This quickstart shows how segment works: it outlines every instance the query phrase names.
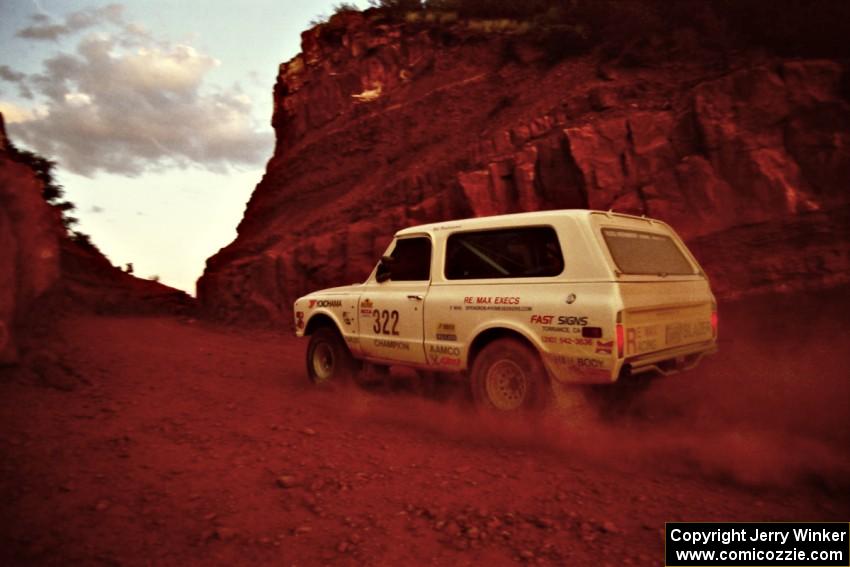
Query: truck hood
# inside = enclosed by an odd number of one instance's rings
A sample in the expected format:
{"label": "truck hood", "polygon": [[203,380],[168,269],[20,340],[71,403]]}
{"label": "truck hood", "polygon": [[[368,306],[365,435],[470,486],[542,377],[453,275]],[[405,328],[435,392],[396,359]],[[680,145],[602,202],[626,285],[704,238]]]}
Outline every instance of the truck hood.
{"label": "truck hood", "polygon": [[343,295],[353,293],[361,293],[364,283],[357,283],[349,285],[329,288],[316,291],[299,298],[299,299],[322,297],[326,296]]}

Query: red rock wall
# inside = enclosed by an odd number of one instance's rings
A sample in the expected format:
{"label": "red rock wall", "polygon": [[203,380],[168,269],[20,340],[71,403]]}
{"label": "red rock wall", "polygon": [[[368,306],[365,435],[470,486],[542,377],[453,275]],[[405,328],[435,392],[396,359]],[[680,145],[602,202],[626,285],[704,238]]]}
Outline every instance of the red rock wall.
{"label": "red rock wall", "polygon": [[[700,245],[698,255],[723,297],[755,290],[814,287],[848,280],[848,240],[832,212],[849,203],[845,184],[850,175],[850,106],[841,93],[846,70],[837,61],[743,60],[720,70],[710,61],[674,62],[653,68],[600,73],[593,57],[568,60],[554,66],[542,65],[534,48],[507,36],[476,36],[459,26],[449,29],[379,24],[351,13],[302,34],[303,53],[281,67],[275,90],[276,151],[249,203],[236,240],[210,259],[198,286],[199,299],[208,312],[219,317],[287,322],[292,300],[310,290],[364,279],[394,231],[410,225],[454,218],[543,209],[585,207],[650,215],[670,222],[687,240]],[[757,287],[746,273],[724,267],[729,248],[746,257],[756,241],[765,273]],[[804,266],[790,258],[799,252],[817,257]],[[836,243],[824,244],[834,232]]]}
{"label": "red rock wall", "polygon": [[18,357],[18,329],[34,301],[44,294],[58,280],[60,258],[57,235],[62,226],[59,212],[44,201],[42,197],[43,185],[30,168],[10,160],[6,151],[7,141],[0,114],[0,364],[16,362]]}
{"label": "red rock wall", "polygon": [[[0,365],[19,362],[26,357],[26,339],[35,322],[44,327],[51,327],[56,317],[68,309],[115,313],[186,313],[195,307],[188,294],[156,282],[138,279],[117,269],[96,247],[70,239],[63,224],[61,210],[48,204],[43,197],[44,185],[31,168],[15,160],[15,153],[8,143],[0,114]],[[45,301],[49,290],[52,301]]]}

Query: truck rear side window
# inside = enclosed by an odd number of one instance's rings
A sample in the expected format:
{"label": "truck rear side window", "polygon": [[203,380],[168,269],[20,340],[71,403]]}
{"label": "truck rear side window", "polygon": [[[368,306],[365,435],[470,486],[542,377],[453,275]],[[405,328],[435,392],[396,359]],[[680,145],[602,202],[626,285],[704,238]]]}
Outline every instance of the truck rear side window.
{"label": "truck rear side window", "polygon": [[548,277],[560,275],[565,267],[557,235],[553,228],[545,226],[514,228],[457,233],[450,235],[447,242],[445,277],[450,280],[537,277]]}
{"label": "truck rear side window", "polygon": [[688,260],[674,241],[667,235],[620,229],[603,229],[602,233],[609,250],[618,269],[622,274],[645,275],[692,275],[696,273],[694,267]]}

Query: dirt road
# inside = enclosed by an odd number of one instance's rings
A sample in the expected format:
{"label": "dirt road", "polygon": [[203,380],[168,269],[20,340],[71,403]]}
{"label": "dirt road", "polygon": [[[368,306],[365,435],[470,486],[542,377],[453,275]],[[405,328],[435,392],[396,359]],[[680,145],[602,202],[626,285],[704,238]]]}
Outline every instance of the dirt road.
{"label": "dirt road", "polygon": [[665,520],[844,520],[850,519],[850,382],[841,351],[850,335],[826,295],[807,298],[808,302],[765,300],[721,311],[721,352],[693,372],[654,382],[621,416],[572,419],[555,411],[533,422],[494,421],[475,414],[460,394],[439,402],[421,398],[400,384],[380,391],[313,389],[306,380],[303,361],[304,343],[284,334],[216,327],[180,319],[77,317],[62,321],[54,350],[72,373],[71,391],[37,385],[27,373],[7,373],[0,385],[0,452],[2,456],[0,553],[3,565],[98,564],[133,565],[508,565],[518,563],[588,565],[661,565]]}

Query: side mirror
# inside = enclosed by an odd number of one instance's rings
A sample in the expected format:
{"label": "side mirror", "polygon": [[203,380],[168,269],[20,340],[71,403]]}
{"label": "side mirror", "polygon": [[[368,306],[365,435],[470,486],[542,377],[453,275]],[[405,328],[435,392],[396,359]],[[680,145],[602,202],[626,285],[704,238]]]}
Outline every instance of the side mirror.
{"label": "side mirror", "polygon": [[390,267],[395,261],[395,259],[389,256],[383,256],[379,262],[377,267],[376,276],[376,280],[378,283],[382,283],[391,279],[391,272]]}

